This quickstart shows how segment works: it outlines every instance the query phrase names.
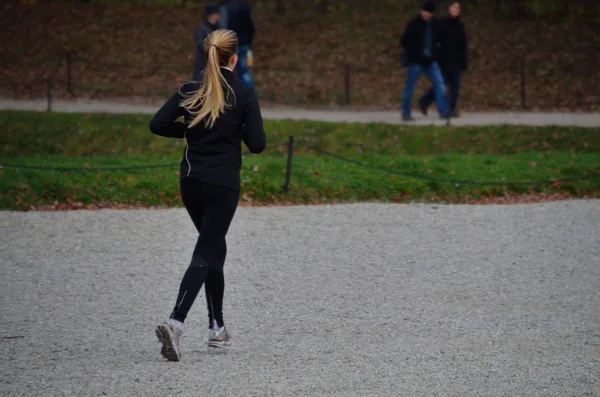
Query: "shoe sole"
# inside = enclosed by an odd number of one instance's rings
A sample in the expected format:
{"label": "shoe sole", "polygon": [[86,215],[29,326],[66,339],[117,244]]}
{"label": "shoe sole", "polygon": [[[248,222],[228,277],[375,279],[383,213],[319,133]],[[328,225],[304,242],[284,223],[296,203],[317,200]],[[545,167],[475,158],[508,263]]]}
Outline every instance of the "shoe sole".
{"label": "shoe sole", "polygon": [[223,342],[225,341],[208,341],[208,347],[217,348],[225,348],[231,346],[231,341]]}
{"label": "shoe sole", "polygon": [[180,361],[180,355],[175,345],[174,340],[174,336],[169,326],[165,324],[161,324],[156,328],[155,332],[158,339],[163,345],[161,349],[161,355],[165,358],[170,361]]}

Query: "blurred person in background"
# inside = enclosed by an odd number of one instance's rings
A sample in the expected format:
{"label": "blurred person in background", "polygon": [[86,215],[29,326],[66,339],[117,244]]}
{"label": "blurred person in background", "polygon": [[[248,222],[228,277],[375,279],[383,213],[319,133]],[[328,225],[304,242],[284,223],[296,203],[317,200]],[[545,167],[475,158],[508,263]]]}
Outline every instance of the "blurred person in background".
{"label": "blurred person in background", "polygon": [[[440,21],[439,36],[439,62],[443,77],[445,82],[448,86],[448,97],[450,117],[458,117],[457,105],[459,93],[461,77],[461,73],[467,71],[468,67],[468,50],[467,39],[464,26],[460,16],[461,12],[461,5],[459,1],[451,1],[448,11],[448,15],[443,17]],[[420,110],[425,116],[429,107],[435,98],[435,91],[433,87],[419,100]]]}
{"label": "blurred person in background", "polygon": [[204,40],[213,32],[218,29],[220,14],[218,6],[209,6],[211,5],[205,7],[205,18],[195,30],[195,46],[196,50],[193,74],[192,80],[198,80],[206,66],[204,50]]}
{"label": "blurred person in background", "polygon": [[425,72],[433,85],[435,99],[439,113],[442,118],[448,117],[448,107],[445,92],[445,85],[439,65],[436,61],[438,36],[438,22],[434,17],[436,6],[435,1],[428,0],[423,3],[421,13],[409,22],[404,33],[401,38],[401,46],[405,53],[407,72],[407,78],[405,88],[402,97],[402,120],[407,121],[414,121],[411,115],[411,106],[412,96],[420,74]]}
{"label": "blurred person in background", "polygon": [[223,29],[228,29],[234,31],[238,37],[238,55],[239,59],[235,71],[246,86],[250,88],[254,88],[254,84],[249,71],[252,61],[252,55],[251,50],[255,32],[255,26],[252,14],[251,6],[244,0],[225,0],[220,3],[220,11],[221,15],[220,26]]}

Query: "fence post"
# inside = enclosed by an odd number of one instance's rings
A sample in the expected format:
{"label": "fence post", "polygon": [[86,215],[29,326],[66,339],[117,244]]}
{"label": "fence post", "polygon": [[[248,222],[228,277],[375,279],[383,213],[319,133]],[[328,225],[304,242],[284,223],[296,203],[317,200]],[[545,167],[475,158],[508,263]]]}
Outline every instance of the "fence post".
{"label": "fence post", "polygon": [[288,147],[287,166],[286,173],[286,177],[284,189],[286,193],[290,191],[291,172],[292,166],[293,147],[294,141],[294,137],[295,136],[291,135],[289,136]]}
{"label": "fence post", "polygon": [[347,62],[345,65],[345,103],[346,105],[350,105],[351,90],[350,87],[350,66]]}
{"label": "fence post", "polygon": [[71,51],[68,51],[66,57],[66,81],[68,93],[72,91],[72,79],[71,72],[72,56]]}
{"label": "fence post", "polygon": [[526,88],[525,67],[525,58],[523,55],[520,60],[520,66],[521,88],[521,105],[524,110],[526,106]]}
{"label": "fence post", "polygon": [[52,78],[53,77],[49,76],[47,78],[47,111],[50,112],[52,111]]}

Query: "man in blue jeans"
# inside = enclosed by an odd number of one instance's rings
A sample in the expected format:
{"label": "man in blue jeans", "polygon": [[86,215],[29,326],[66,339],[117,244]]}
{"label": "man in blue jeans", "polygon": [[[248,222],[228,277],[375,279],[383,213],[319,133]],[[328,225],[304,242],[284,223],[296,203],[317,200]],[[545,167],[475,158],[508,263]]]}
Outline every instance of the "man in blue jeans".
{"label": "man in blue jeans", "polygon": [[401,39],[401,45],[405,52],[408,71],[406,84],[402,98],[402,119],[405,121],[413,121],[411,114],[411,102],[414,89],[421,73],[426,73],[433,85],[436,103],[441,118],[446,118],[448,115],[448,106],[445,93],[445,86],[443,77],[439,66],[436,60],[436,52],[438,21],[434,19],[435,7],[435,1],[428,0],[424,2],[420,15],[410,21]]}
{"label": "man in blue jeans", "polygon": [[[447,15],[440,20],[440,28],[439,32],[440,42],[440,49],[439,62],[446,84],[448,84],[449,110],[451,117],[458,117],[457,105],[461,79],[461,73],[467,71],[468,67],[468,50],[467,39],[464,26],[460,16],[461,12],[461,6],[460,1],[455,0],[450,2]],[[428,107],[434,102],[435,94],[433,87],[419,100],[419,106],[422,113],[426,116]]]}
{"label": "man in blue jeans", "polygon": [[250,88],[254,88],[254,84],[249,72],[247,61],[248,53],[251,48],[255,32],[255,25],[253,20],[251,7],[246,1],[240,0],[226,0],[221,2],[220,7],[221,16],[220,23],[220,28],[233,30],[238,36],[238,60],[235,70],[237,74],[243,83]]}

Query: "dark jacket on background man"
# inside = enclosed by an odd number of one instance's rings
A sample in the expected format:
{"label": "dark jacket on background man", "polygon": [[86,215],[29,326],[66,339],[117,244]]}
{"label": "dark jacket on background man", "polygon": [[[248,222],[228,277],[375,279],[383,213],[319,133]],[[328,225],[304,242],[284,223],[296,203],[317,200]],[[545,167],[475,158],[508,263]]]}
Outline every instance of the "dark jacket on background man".
{"label": "dark jacket on background man", "polygon": [[436,45],[439,39],[439,21],[433,17],[431,20],[431,47],[431,56],[426,56],[424,50],[424,39],[427,22],[419,15],[409,22],[404,33],[401,38],[401,46],[406,52],[406,61],[410,64],[418,64],[426,66],[437,60],[438,53],[438,49]]}
{"label": "dark jacket on background man", "polygon": [[468,48],[466,35],[463,22],[459,17],[455,18],[449,15],[440,19],[439,24],[438,37],[440,46],[439,51],[439,64],[444,73],[448,73],[465,72],[468,68]]}
{"label": "dark jacket on background man", "polygon": [[193,79],[196,80],[199,78],[201,71],[205,69],[206,65],[204,54],[204,41],[206,37],[207,37],[219,27],[212,24],[206,20],[199,24],[196,30],[194,35],[196,50],[194,66]]}
{"label": "dark jacket on background man", "polygon": [[255,26],[253,18],[251,6],[246,1],[240,0],[229,0],[221,2],[221,28],[225,28],[233,31],[237,34],[239,46],[247,46],[251,47],[254,38],[255,30]]}

